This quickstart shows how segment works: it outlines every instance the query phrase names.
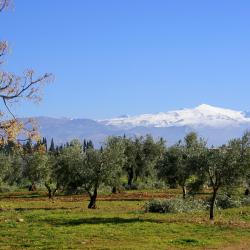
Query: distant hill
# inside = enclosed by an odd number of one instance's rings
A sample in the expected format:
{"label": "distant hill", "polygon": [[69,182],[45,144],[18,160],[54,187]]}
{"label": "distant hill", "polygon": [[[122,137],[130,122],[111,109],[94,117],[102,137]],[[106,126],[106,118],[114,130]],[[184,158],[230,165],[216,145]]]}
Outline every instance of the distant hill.
{"label": "distant hill", "polygon": [[229,139],[241,136],[246,130],[250,129],[250,119],[249,112],[238,111],[210,106],[210,105],[203,104],[193,109],[184,109],[173,111],[163,112],[156,114],[146,114],[135,116],[121,116],[117,118],[102,120],[80,119],[37,117],[34,118],[39,125],[39,132],[49,140],[53,137],[56,144],[61,144],[76,138],[81,140],[86,139],[91,139],[97,145],[101,145],[107,136],[116,135],[138,136],[142,135],[151,134],[156,138],[162,137],[166,139],[168,146],[183,138],[185,134],[191,131],[196,131],[201,136],[208,140],[208,145],[219,145],[227,142]]}

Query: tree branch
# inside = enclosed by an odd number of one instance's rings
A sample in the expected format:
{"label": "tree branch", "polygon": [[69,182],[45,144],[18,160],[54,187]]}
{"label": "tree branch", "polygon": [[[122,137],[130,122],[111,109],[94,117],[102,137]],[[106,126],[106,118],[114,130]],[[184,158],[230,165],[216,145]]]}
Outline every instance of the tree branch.
{"label": "tree branch", "polygon": [[0,13],[2,11],[8,6],[9,2],[8,0],[0,0]]}
{"label": "tree branch", "polygon": [[5,98],[3,98],[3,101],[6,108],[13,118],[14,119],[16,120],[16,117],[15,116],[11,111],[6,102]]}
{"label": "tree branch", "polygon": [[[16,98],[21,97],[21,95],[33,86],[39,83],[41,83],[47,80],[48,82],[52,76],[52,74],[48,74],[48,73],[45,74],[41,77],[35,80],[32,79],[33,73],[28,73],[30,74],[29,76],[25,76],[25,83],[28,77],[30,78],[30,80],[28,84],[25,84],[23,86],[20,90],[18,87],[18,83],[17,81],[21,78],[16,78],[16,83],[13,82],[13,81],[8,84],[2,88],[5,90],[9,88],[9,91],[4,91],[8,93],[6,94],[0,94],[0,98],[7,100],[15,99]],[[37,92],[36,91],[35,89],[31,89],[31,92],[27,94],[26,98],[27,97],[31,97],[33,93]],[[13,94],[11,93],[16,92]],[[0,90],[1,92],[1,88]],[[11,86],[12,85],[14,86]]]}

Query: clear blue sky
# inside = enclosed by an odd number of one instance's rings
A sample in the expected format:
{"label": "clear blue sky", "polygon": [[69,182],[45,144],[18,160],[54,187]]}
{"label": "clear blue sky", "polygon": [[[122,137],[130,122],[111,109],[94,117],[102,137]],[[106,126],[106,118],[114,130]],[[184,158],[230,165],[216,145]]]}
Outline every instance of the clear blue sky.
{"label": "clear blue sky", "polygon": [[34,1],[14,0],[14,9],[0,15],[1,34],[0,39],[9,40],[12,48],[6,67],[9,71],[20,72],[27,68],[33,68],[38,72],[53,72],[56,81],[45,88],[43,101],[39,106],[27,104],[15,110],[22,116],[36,115],[99,118],[105,118],[128,114],[152,113],[186,107],[193,107],[202,103],[244,110],[250,110],[250,1],[238,0],[196,0],[76,0],[52,0]]}

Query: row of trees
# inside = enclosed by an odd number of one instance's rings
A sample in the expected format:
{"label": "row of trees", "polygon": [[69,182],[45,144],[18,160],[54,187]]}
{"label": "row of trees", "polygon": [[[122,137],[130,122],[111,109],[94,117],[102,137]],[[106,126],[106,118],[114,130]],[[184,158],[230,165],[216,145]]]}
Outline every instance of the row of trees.
{"label": "row of trees", "polygon": [[[212,193],[210,201],[210,219],[214,219],[214,208],[217,195],[219,190],[224,189],[229,196],[232,192],[233,188],[249,184],[250,162],[250,133],[246,132],[242,138],[236,139],[229,141],[227,145],[223,145],[216,148],[208,148],[205,141],[202,139],[198,139],[196,133],[191,133],[186,136],[183,143],[181,142],[167,149],[162,159],[157,164],[158,174],[159,178],[163,179],[168,181],[170,185],[175,185],[177,184],[182,187],[184,199],[186,196],[187,182],[191,193],[196,193],[202,189],[206,185],[212,188]],[[194,180],[190,183],[190,179]]]}
{"label": "row of trees", "polygon": [[161,139],[156,141],[150,136],[130,138],[122,137],[110,137],[101,148],[95,149],[92,143],[86,141],[82,144],[76,139],[55,150],[47,149],[44,139],[37,143],[33,144],[29,141],[23,145],[12,143],[5,144],[0,151],[0,179],[10,185],[16,184],[21,185],[28,180],[31,184],[30,189],[34,190],[37,184],[44,184],[51,198],[58,190],[65,191],[74,191],[81,188],[90,196],[89,208],[95,208],[98,191],[101,185],[109,186],[115,194],[119,189],[125,176],[127,177],[127,187],[131,189],[137,180],[144,181],[151,179],[163,180],[171,187],[181,187],[183,192],[183,198],[186,198],[187,192],[194,194],[198,192],[206,185],[210,186],[212,191],[210,205],[210,219],[214,218],[214,207],[217,194],[223,188],[229,192],[233,187],[242,185],[248,182],[250,167],[250,133],[245,133],[242,138],[232,140],[226,145],[215,148],[206,147],[206,142],[194,133],[189,133],[183,140],[170,147],[166,147],[165,141]]}
{"label": "row of trees", "polygon": [[132,139],[123,137],[110,137],[104,145],[100,149],[95,149],[91,141],[84,141],[82,145],[78,140],[74,140],[59,147],[54,147],[53,140],[49,148],[46,145],[46,139],[44,138],[40,141],[34,144],[29,140],[23,145],[10,142],[0,147],[3,167],[2,166],[0,175],[3,181],[10,185],[16,184],[21,185],[28,180],[31,184],[31,190],[35,190],[37,183],[43,183],[47,187],[50,198],[59,188],[67,191],[74,191],[82,187],[90,196],[92,202],[89,206],[90,208],[95,207],[95,203],[98,189],[101,185],[107,185],[111,187],[114,194],[121,185],[121,178],[126,172],[128,179],[128,186],[132,187],[135,181],[139,178],[143,179],[155,176],[155,165],[160,156],[162,155],[165,149],[164,141],[162,140],[155,142],[151,136]]}

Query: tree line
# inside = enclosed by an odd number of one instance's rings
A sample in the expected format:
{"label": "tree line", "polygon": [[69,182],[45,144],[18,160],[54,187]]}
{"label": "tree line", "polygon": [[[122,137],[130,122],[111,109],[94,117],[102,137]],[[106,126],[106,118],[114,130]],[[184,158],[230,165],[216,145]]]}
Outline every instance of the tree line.
{"label": "tree line", "polygon": [[126,188],[132,188],[138,180],[145,182],[150,179],[158,181],[163,181],[171,188],[181,187],[183,199],[189,194],[196,194],[206,186],[211,190],[210,209],[210,219],[214,218],[214,208],[217,195],[220,190],[225,190],[229,193],[233,188],[249,184],[250,162],[250,133],[246,132],[241,138],[231,140],[226,144],[219,147],[208,147],[205,140],[198,137],[196,133],[190,132],[185,138],[174,145],[168,147],[163,139],[155,140],[149,135],[142,137],[127,138],[126,136],[120,137],[109,137],[101,148],[95,148],[91,140],[82,142],[74,140],[61,146],[56,146],[53,140],[48,147],[46,137],[35,143],[30,140],[23,144],[9,141],[7,143],[3,140],[0,146],[0,182],[10,185],[22,185],[29,182],[29,190],[35,190],[38,184],[45,186],[50,198],[58,192],[74,192],[79,189],[83,190],[89,195],[90,201],[87,208],[95,208],[98,191],[102,186],[108,186],[113,193],[118,193],[126,177]]}

